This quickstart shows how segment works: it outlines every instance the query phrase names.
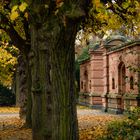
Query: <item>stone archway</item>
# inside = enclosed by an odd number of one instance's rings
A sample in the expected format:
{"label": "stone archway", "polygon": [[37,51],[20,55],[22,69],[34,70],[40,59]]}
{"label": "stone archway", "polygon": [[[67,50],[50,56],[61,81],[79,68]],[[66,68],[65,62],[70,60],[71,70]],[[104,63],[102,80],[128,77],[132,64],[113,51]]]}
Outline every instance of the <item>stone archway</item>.
{"label": "stone archway", "polygon": [[125,80],[126,76],[126,68],[124,62],[120,62],[120,64],[118,66],[118,92],[121,96],[121,98],[119,100],[118,104],[119,104],[122,111],[124,110],[124,105],[123,94],[125,94],[126,90],[126,84]]}

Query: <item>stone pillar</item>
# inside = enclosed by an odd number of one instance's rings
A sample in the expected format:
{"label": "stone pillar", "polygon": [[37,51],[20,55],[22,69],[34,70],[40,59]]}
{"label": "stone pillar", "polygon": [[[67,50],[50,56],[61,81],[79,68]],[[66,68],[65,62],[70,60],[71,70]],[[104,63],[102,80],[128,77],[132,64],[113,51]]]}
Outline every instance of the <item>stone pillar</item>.
{"label": "stone pillar", "polygon": [[106,112],[108,108],[108,97],[107,96],[109,92],[109,61],[107,53],[107,52],[106,48],[103,55],[103,72],[104,86],[104,91],[102,96],[102,100],[103,106],[102,110]]}

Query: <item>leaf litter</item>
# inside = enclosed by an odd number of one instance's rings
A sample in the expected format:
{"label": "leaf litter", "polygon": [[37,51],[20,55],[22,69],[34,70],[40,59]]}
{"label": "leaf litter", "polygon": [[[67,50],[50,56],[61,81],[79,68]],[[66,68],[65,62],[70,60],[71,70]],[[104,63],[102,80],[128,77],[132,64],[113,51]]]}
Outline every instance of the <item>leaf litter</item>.
{"label": "leaf litter", "polygon": [[[79,139],[82,140],[97,140],[98,137],[100,137],[106,133],[106,127],[107,123],[120,119],[124,118],[123,117],[118,115],[100,115],[88,114],[88,113],[84,115],[78,115],[79,134]],[[0,140],[32,140],[32,133],[31,129],[24,128],[23,126],[25,122],[24,120],[19,119],[19,117],[8,117],[4,119],[1,119],[0,117]],[[13,110],[9,112],[17,112],[18,110],[19,109]],[[0,113],[5,111],[1,111],[1,109],[0,109]],[[91,111],[90,109],[89,111]]]}

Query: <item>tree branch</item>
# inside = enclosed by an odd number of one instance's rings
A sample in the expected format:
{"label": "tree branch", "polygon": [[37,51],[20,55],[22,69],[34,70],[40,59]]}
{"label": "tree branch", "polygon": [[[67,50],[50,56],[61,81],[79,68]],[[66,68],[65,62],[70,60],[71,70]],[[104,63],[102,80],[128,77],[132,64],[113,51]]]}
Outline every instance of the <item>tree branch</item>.
{"label": "tree branch", "polygon": [[126,14],[133,16],[137,15],[136,14],[136,12],[131,12],[127,10],[132,6],[130,4],[126,9],[122,7],[122,4],[124,1],[115,0],[117,6],[115,7],[113,3],[111,2],[113,1],[108,2],[112,5],[106,9],[109,9],[110,10],[121,17],[123,19],[121,20],[127,21],[127,17]]}
{"label": "tree branch", "polygon": [[122,9],[121,11],[119,8],[116,9],[113,4],[112,1],[110,4],[112,5],[106,9],[113,11],[112,12],[118,15],[125,21],[128,19],[123,15]]}
{"label": "tree branch", "polygon": [[14,28],[13,26],[9,21],[9,20],[4,14],[0,13],[0,18],[1,16],[0,21],[0,28],[2,29],[8,34],[11,39],[13,43],[20,51],[24,51],[25,47],[25,40],[20,37],[20,36]]}
{"label": "tree branch", "polygon": [[30,40],[29,26],[29,24],[27,20],[22,13],[21,17],[23,18],[22,22],[23,20],[22,24],[23,22],[23,26],[25,34],[26,40]]}

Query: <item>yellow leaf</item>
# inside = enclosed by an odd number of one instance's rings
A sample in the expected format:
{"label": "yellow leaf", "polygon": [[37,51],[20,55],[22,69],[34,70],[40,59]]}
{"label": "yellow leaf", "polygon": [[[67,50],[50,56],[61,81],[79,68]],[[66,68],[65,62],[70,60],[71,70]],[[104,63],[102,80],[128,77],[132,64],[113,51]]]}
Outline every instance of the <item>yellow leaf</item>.
{"label": "yellow leaf", "polygon": [[11,12],[10,18],[11,20],[15,20],[19,15],[17,11],[12,11],[14,12]]}
{"label": "yellow leaf", "polygon": [[101,0],[92,0],[93,4],[95,4],[97,8],[99,8],[103,6],[101,2],[99,1]]}
{"label": "yellow leaf", "polygon": [[14,7],[13,5],[11,12],[13,12],[17,10],[18,6],[19,5],[15,5]]}
{"label": "yellow leaf", "polygon": [[22,12],[24,12],[28,5],[26,5],[28,4],[24,2],[19,6],[19,10]]}
{"label": "yellow leaf", "polygon": [[24,15],[24,17],[28,19],[28,14],[27,11]]}
{"label": "yellow leaf", "polygon": [[124,2],[122,5],[124,9],[125,8],[126,9],[129,5],[129,3],[128,2]]}

